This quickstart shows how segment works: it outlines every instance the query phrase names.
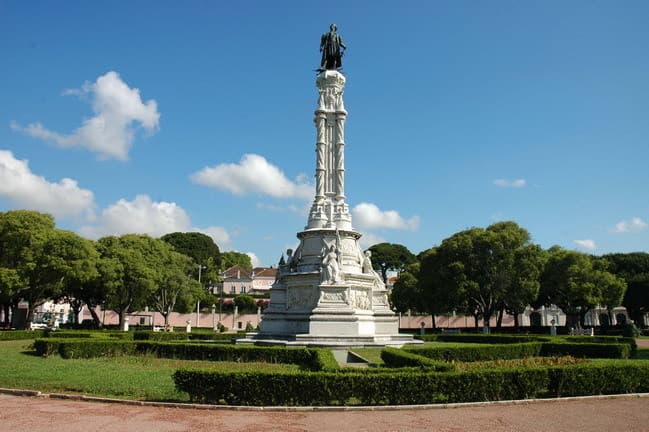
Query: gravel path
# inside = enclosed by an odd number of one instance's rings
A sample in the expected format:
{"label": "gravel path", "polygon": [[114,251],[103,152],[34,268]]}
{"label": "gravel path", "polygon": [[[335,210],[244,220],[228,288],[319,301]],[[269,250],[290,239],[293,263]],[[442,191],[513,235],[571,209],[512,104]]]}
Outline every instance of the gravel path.
{"label": "gravel path", "polygon": [[606,398],[590,398],[510,404],[498,404],[449,408],[427,408],[390,410],[304,411],[293,412],[236,410],[230,409],[206,410],[128,405],[0,394],[0,430],[16,432],[49,431],[83,432],[96,431],[144,432],[209,431],[388,431],[442,431],[446,432],[477,431],[483,432],[547,430],[556,431],[649,431],[649,395]]}

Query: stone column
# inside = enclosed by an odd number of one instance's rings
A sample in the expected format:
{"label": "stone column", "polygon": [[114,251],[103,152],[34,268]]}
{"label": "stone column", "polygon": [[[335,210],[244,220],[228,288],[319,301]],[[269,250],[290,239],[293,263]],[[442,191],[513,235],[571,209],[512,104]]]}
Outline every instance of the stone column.
{"label": "stone column", "polygon": [[345,144],[344,139],[344,126],[346,117],[346,113],[342,112],[336,112],[335,155],[335,169],[336,181],[335,196],[338,203],[343,203],[345,198],[344,185],[344,174],[345,170],[344,165],[344,148]]}
{"label": "stone column", "polygon": [[321,203],[325,196],[326,172],[326,115],[324,111],[317,110],[315,120],[317,131],[316,156],[316,188],[315,203]]}

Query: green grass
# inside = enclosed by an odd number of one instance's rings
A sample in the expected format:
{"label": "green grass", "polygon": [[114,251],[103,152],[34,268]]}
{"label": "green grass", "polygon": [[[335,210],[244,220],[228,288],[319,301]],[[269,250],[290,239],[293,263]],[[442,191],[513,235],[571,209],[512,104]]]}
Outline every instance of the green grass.
{"label": "green grass", "polygon": [[382,348],[355,348],[350,351],[352,351],[367,360],[371,365],[380,366],[384,365],[383,361],[380,355]]}
{"label": "green grass", "polygon": [[180,367],[222,369],[238,371],[266,370],[270,371],[289,370],[298,370],[299,366],[282,364],[193,361],[169,359],[161,359],[150,356],[130,356],[89,359],[72,359],[66,360],[56,356],[45,358],[35,356],[30,348],[32,341],[0,341],[0,356],[2,363],[0,370],[0,387],[68,393],[139,400],[188,402],[188,398],[185,393],[177,391],[172,379],[172,373]]}

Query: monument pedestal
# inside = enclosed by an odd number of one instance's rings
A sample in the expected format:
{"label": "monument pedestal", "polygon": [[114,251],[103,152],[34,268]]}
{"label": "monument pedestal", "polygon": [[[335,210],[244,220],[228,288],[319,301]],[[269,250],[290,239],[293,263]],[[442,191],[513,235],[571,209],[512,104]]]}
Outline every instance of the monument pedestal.
{"label": "monument pedestal", "polygon": [[346,78],[338,71],[326,70],[318,75],[316,82],[319,91],[318,108],[315,112],[315,123],[317,131],[316,152],[316,191],[305,230],[297,234],[300,243],[295,251],[289,250],[280,260],[277,279],[272,287],[269,306],[263,315],[259,332],[238,340],[237,343],[256,343],[339,347],[352,346],[401,346],[406,343],[422,343],[412,339],[411,335],[398,335],[399,319],[389,308],[387,289],[380,275],[373,270],[369,253],[363,253],[359,244],[361,234],[353,229],[351,217],[344,193],[344,127],[347,114],[342,96]]}

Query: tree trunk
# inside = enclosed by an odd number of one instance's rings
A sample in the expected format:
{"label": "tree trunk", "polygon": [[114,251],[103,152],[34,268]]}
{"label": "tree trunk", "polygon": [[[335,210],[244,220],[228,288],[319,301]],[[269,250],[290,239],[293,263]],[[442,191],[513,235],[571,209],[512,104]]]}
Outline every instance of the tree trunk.
{"label": "tree trunk", "polygon": [[474,325],[476,329],[479,327],[479,314],[475,314],[473,315],[474,319]]}
{"label": "tree trunk", "polygon": [[498,313],[496,326],[497,328],[501,328],[502,327],[502,323],[504,312],[504,307],[502,307]]}
{"label": "tree trunk", "polygon": [[90,312],[92,317],[98,328],[102,328],[103,326],[102,320],[99,317],[96,312],[95,307],[90,307],[92,306],[88,305],[88,308]]}
{"label": "tree trunk", "polygon": [[2,307],[3,309],[4,317],[3,326],[5,327],[9,327],[11,323],[10,319],[11,305],[8,303],[3,303]]}
{"label": "tree trunk", "polygon": [[579,319],[580,325],[582,328],[585,326],[585,317],[588,311],[588,310],[584,311],[580,311],[579,315]]}
{"label": "tree trunk", "polygon": [[120,310],[119,313],[119,328],[121,331],[125,331],[126,329],[126,319],[127,311],[126,309],[124,310]]}
{"label": "tree trunk", "polygon": [[519,314],[516,312],[512,314],[514,319],[514,325],[515,327],[519,327]]}
{"label": "tree trunk", "polygon": [[161,315],[163,315],[164,321],[164,328],[167,329],[168,327],[168,322],[169,314],[164,312],[161,312]]}
{"label": "tree trunk", "polygon": [[70,307],[73,313],[73,319],[71,320],[73,325],[77,325],[80,324],[78,318],[80,314],[83,307],[83,303],[81,301],[73,300],[71,301],[70,302]]}
{"label": "tree trunk", "polygon": [[437,328],[436,325],[436,318],[435,314],[432,314],[432,329],[436,329]]}

